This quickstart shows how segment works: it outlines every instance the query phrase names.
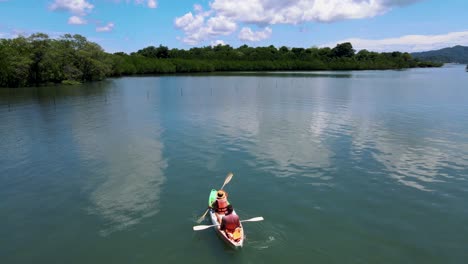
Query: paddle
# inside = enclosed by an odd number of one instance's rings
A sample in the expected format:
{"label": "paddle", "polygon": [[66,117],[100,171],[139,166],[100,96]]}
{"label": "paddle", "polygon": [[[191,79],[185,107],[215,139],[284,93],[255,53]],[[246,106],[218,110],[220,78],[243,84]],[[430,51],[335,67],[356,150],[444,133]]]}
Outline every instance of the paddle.
{"label": "paddle", "polygon": [[231,172],[230,171],[227,175],[227,176],[221,188],[220,187],[221,191],[227,183],[229,183],[233,176],[233,173]]}
{"label": "paddle", "polygon": [[[193,230],[196,231],[204,230],[209,228],[211,227],[218,226],[221,224],[217,224],[213,225],[201,225],[193,226]],[[250,219],[239,221],[242,222],[256,222],[264,220],[264,218],[260,216],[261,217],[255,217]]]}
{"label": "paddle", "polygon": [[[223,189],[226,184],[229,183],[233,176],[233,173],[231,172],[230,171],[227,175],[225,180],[221,188],[219,189]],[[205,217],[209,210],[209,207],[202,216],[195,222],[200,223],[201,223]]]}

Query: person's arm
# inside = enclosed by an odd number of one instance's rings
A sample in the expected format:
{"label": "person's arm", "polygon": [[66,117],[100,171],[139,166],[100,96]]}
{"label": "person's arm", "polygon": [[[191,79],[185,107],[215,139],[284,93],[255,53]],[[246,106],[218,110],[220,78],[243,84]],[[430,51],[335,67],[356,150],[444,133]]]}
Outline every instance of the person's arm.
{"label": "person's arm", "polygon": [[225,224],[224,217],[221,219],[220,230],[225,230],[226,226],[225,228]]}
{"label": "person's arm", "polygon": [[238,216],[239,215],[235,215],[235,218],[236,226],[239,227],[241,226],[240,220]]}

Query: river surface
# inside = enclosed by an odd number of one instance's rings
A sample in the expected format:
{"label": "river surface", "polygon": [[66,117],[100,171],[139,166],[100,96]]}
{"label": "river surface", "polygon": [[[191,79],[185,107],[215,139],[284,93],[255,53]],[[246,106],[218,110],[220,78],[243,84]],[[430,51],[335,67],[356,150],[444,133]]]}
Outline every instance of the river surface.
{"label": "river surface", "polygon": [[[126,77],[78,86],[64,86],[18,89],[0,89],[0,263],[287,263],[293,261],[297,263],[468,263],[468,74],[462,65],[448,65],[438,69],[415,69],[396,71],[311,72],[140,77]],[[198,217],[205,212],[210,189],[220,187],[229,171],[235,175],[226,187],[231,202],[242,219],[263,216],[265,221],[244,223],[246,241],[242,250],[235,251],[226,246],[212,230],[192,231]]]}

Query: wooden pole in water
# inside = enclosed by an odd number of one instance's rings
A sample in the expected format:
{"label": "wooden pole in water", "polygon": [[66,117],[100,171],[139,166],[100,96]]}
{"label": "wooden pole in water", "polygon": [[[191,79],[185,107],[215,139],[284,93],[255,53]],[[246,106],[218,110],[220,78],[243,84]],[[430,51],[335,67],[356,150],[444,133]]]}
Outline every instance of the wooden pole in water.
{"label": "wooden pole in water", "polygon": [[10,96],[11,90],[10,89],[12,88],[8,88],[8,111],[10,112],[11,111],[10,104]]}

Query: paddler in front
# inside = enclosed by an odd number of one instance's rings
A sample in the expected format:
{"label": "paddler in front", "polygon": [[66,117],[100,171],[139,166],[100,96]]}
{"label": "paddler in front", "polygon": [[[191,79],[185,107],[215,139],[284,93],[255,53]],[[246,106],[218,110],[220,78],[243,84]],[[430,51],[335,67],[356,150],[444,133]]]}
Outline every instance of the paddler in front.
{"label": "paddler in front", "polygon": [[215,211],[218,222],[218,223],[222,223],[221,222],[222,217],[226,214],[228,206],[227,195],[228,197],[227,192],[226,192],[223,190],[219,190],[217,193],[217,195],[216,200],[212,203],[212,207]]}

